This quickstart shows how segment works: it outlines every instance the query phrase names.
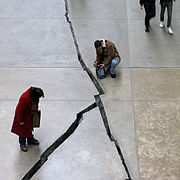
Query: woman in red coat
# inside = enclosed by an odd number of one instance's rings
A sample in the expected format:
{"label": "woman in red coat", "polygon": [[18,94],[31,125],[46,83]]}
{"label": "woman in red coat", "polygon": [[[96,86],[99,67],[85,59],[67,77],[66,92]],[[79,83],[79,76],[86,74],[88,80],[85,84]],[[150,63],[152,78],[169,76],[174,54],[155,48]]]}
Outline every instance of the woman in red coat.
{"label": "woman in red coat", "polygon": [[32,87],[22,94],[19,100],[19,102],[16,108],[15,115],[11,131],[12,132],[19,136],[19,141],[21,150],[26,152],[28,150],[26,144],[26,138],[28,143],[29,144],[39,145],[39,141],[34,138],[32,133],[33,127],[33,113],[34,111],[38,111],[38,108],[39,98],[44,97],[44,93],[42,89],[40,88],[34,87]]}

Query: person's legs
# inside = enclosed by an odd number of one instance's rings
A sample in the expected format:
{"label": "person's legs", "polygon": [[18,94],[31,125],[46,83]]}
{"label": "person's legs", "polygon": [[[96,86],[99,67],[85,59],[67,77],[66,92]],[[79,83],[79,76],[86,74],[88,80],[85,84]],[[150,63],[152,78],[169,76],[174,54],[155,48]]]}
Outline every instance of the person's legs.
{"label": "person's legs", "polygon": [[109,71],[111,64],[110,62],[108,65],[104,67],[105,74]]}
{"label": "person's legs", "polygon": [[156,15],[156,8],[155,3],[151,3],[150,6],[150,19],[155,17]]}
{"label": "person's legs", "polygon": [[27,140],[28,144],[39,145],[39,141],[34,138],[34,136],[31,138],[27,138]]}
{"label": "person's legs", "polygon": [[110,64],[109,64],[103,68],[96,69],[98,78],[101,78],[102,79],[106,77],[106,73],[107,73],[110,67]]}
{"label": "person's legs", "polygon": [[167,7],[168,21],[167,19],[167,27],[171,27],[172,11],[173,5],[173,1],[169,1],[171,2],[168,2]]}
{"label": "person's legs", "polygon": [[20,146],[24,146],[22,145],[26,146],[26,138],[23,138],[19,136],[19,140]]}
{"label": "person's legs", "polygon": [[145,22],[146,32],[149,32],[149,27],[150,13],[150,3],[146,2],[144,3],[145,15],[146,13],[145,18]]}
{"label": "person's legs", "polygon": [[28,150],[26,144],[26,138],[23,138],[19,136],[19,141],[21,150],[25,152]]}
{"label": "person's legs", "polygon": [[164,22],[162,21],[164,21],[164,16],[165,10],[167,3],[166,2],[162,2],[161,5],[160,19],[160,21]]}
{"label": "person's legs", "polygon": [[120,62],[116,59],[113,59],[111,62],[110,70],[111,76],[111,77],[115,77],[116,76],[115,73],[115,68],[119,63]]}

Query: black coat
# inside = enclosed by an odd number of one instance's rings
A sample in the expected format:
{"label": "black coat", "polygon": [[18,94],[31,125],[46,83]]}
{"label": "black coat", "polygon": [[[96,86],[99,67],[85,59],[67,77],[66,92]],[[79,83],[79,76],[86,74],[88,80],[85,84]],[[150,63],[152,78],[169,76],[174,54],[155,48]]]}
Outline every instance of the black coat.
{"label": "black coat", "polygon": [[140,0],[140,5],[142,6],[144,3],[145,2],[155,3],[156,0]]}
{"label": "black coat", "polygon": [[[160,0],[160,3],[165,2],[169,2],[173,0]],[[176,0],[174,0],[174,1],[175,1]]]}

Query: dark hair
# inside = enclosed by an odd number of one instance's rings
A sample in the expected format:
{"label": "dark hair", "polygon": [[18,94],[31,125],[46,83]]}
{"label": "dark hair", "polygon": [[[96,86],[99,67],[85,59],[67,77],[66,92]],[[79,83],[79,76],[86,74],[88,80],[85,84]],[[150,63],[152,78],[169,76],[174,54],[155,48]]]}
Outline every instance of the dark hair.
{"label": "dark hair", "polygon": [[33,102],[37,102],[38,104],[39,100],[40,97],[44,97],[44,93],[42,89],[40,88],[35,87],[31,87],[30,90],[30,96]]}
{"label": "dark hair", "polygon": [[100,40],[96,40],[94,43],[95,48],[97,48],[101,46],[101,41]]}

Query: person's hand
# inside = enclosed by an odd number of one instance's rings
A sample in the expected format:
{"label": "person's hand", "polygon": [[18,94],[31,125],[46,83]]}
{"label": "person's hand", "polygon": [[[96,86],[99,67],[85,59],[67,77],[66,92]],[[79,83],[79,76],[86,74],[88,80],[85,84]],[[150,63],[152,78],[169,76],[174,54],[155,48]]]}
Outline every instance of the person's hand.
{"label": "person's hand", "polygon": [[23,126],[24,124],[24,122],[20,122],[20,125]]}
{"label": "person's hand", "polygon": [[97,67],[97,63],[95,61],[93,64],[96,69]]}
{"label": "person's hand", "polygon": [[140,5],[140,9],[143,9],[143,6]]}
{"label": "person's hand", "polygon": [[105,65],[104,64],[100,64],[101,66],[102,69]]}

